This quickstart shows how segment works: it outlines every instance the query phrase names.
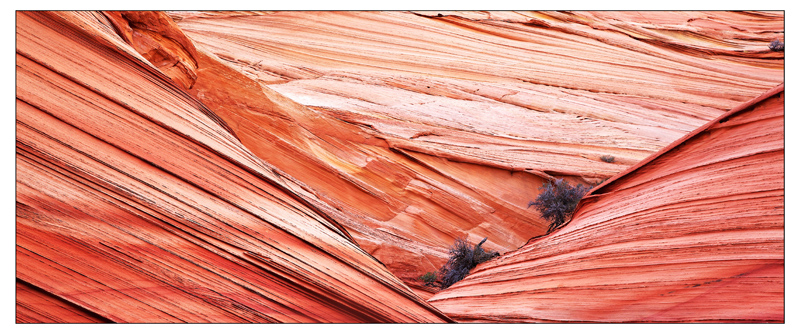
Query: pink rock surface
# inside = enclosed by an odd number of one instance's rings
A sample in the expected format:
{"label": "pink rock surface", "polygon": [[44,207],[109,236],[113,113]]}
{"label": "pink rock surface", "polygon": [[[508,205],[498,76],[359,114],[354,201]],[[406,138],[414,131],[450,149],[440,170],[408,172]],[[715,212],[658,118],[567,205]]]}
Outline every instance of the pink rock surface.
{"label": "pink rock surface", "polygon": [[[513,311],[525,301],[511,298],[504,314],[464,312],[492,296],[442,297],[461,286],[436,294],[416,278],[443,265],[454,238],[467,237],[472,243],[488,236],[487,249],[509,252],[546,231],[546,223],[527,205],[545,180],[562,176],[572,182],[595,183],[623,171],[718,116],[783,81],[783,53],[769,51],[768,42],[783,37],[783,13],[749,12],[105,12],[17,12],[17,322],[435,322],[451,320],[423,300],[430,298],[459,320],[542,321],[715,321],[675,309],[650,308],[650,314],[625,309],[617,315],[565,311],[550,318]],[[703,314],[719,311],[732,321],[784,319],[769,299],[761,304],[769,310],[752,320],[743,310],[723,307],[732,299],[701,293],[690,305]],[[744,279],[733,277],[733,291],[765,277],[769,298],[783,282],[775,264]],[[596,241],[589,229],[548,246],[552,254],[576,249]],[[513,271],[502,286],[527,289],[526,271]],[[685,279],[694,284],[729,278],[711,270],[704,276],[699,270]],[[773,232],[762,230],[764,258],[775,260]],[[626,215],[628,197],[596,194]],[[672,200],[664,194],[646,215],[660,215],[659,200]],[[773,228],[775,221],[748,220],[741,224],[761,224]],[[647,271],[629,277],[653,282]],[[615,155],[615,163],[601,162],[601,155]],[[625,297],[623,289],[608,295]],[[663,268],[682,265],[666,261]]]}
{"label": "pink rock surface", "polygon": [[[468,237],[473,243],[488,236],[487,247],[504,253],[545,232],[547,224],[526,204],[538,194],[537,188],[549,177],[567,177],[571,182],[594,183],[615,175],[724,112],[783,81],[783,54],[768,50],[769,41],[782,37],[783,13],[736,12],[170,12],[177,24],[196,44],[201,54],[199,77],[191,93],[227,122],[249,150],[304,184],[309,191],[351,220],[344,224],[359,244],[410,285],[418,276],[441,266],[455,237]],[[602,155],[614,155],[615,163],[601,162]]]}
{"label": "pink rock surface", "polygon": [[467,278],[433,296],[429,302],[457,321],[542,322],[784,322],[784,92],[782,84],[763,95],[721,116],[591,191],[579,204],[571,221],[562,229],[531,241],[520,249],[478,266]]}
{"label": "pink rock surface", "polygon": [[[17,12],[16,191],[17,322],[89,322],[98,321],[164,323],[177,322],[441,322],[450,320],[420,298],[376,260],[360,248],[335,220],[324,213],[325,204],[303,193],[302,188],[248,151],[224,122],[184,90],[184,80],[152,62],[166,55],[192,63],[189,40],[176,37],[158,52],[141,54],[116,32],[105,14],[94,12]],[[157,13],[137,13],[134,28],[175,36],[176,30],[150,28],[165,17]]]}

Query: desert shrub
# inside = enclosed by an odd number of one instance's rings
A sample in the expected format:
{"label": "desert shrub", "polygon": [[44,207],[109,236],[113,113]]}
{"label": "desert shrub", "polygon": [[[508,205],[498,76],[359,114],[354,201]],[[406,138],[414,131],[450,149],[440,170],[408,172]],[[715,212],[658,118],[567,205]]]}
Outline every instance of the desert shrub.
{"label": "desert shrub", "polygon": [[549,233],[563,224],[572,213],[580,199],[592,188],[579,184],[575,186],[571,186],[568,182],[561,179],[557,179],[552,182],[548,182],[538,189],[543,190],[537,197],[535,201],[530,202],[528,207],[533,206],[540,212],[541,217],[549,221],[550,223],[547,233]]}
{"label": "desert shrub", "polygon": [[499,252],[486,252],[481,246],[487,239],[486,237],[479,243],[473,247],[463,238],[459,238],[455,240],[454,245],[450,247],[449,251],[450,257],[441,270],[442,276],[441,288],[444,289],[461,280],[466,277],[470,270],[479,264],[499,255]]}
{"label": "desert shrub", "polygon": [[601,160],[608,163],[613,163],[615,161],[615,157],[610,155],[604,155],[600,157]]}
{"label": "desert shrub", "polygon": [[594,188],[598,186],[608,180],[610,178],[605,178],[601,180],[596,182],[591,185],[591,188]]}
{"label": "desert shrub", "polygon": [[424,281],[426,286],[433,286],[437,278],[437,273],[435,272],[428,272],[419,277],[419,280]]}
{"label": "desert shrub", "polygon": [[770,50],[775,51],[784,51],[784,43],[777,39],[772,42],[769,45]]}

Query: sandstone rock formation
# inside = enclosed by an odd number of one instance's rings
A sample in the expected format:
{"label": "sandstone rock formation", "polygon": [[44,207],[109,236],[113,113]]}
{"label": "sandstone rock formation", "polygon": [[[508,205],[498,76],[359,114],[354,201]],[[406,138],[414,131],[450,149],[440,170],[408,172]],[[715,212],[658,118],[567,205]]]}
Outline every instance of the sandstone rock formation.
{"label": "sandstone rock formation", "polygon": [[16,323],[61,323],[65,322],[80,323],[105,323],[110,321],[59,296],[48,292],[30,284],[17,280],[15,293],[16,295]]}
{"label": "sandstone rock formation", "polygon": [[570,223],[553,233],[533,240],[520,249],[478,266],[470,276],[435,295],[428,301],[457,321],[541,322],[558,321],[599,322],[784,322],[784,93],[782,84],[763,95],[721,116],[590,192],[579,204]]}
{"label": "sandstone rock formation", "polygon": [[[359,244],[410,285],[420,274],[437,269],[447,260],[446,248],[458,237],[467,237],[474,243],[488,236],[487,248],[504,252],[512,250],[546,231],[546,223],[527,205],[545,180],[555,176],[587,184],[598,182],[620,172],[733,107],[756,96],[783,81],[783,54],[768,50],[769,41],[782,36],[783,14],[740,12],[310,12],[170,12],[180,28],[198,45],[200,69],[191,93],[227,122],[249,150],[306,185],[310,191],[356,224],[345,225]],[[615,164],[600,161],[602,155],[614,155]]]}
{"label": "sandstone rock formation", "polygon": [[[174,26],[152,27],[170,19],[158,13],[110,14],[91,12],[17,12],[16,237],[17,321],[22,322],[406,322],[438,322],[450,320],[420,298],[357,244],[339,224],[347,217],[331,217],[325,212],[334,212],[291,179],[247,150],[218,116],[184,90],[193,85],[198,55]],[[127,25],[133,32],[121,33]]]}
{"label": "sandstone rock formation", "polygon": [[[444,264],[448,246],[461,236],[474,243],[488,236],[484,248],[502,253],[514,250],[545,231],[548,224],[527,206],[543,182],[556,176],[587,185],[612,177],[734,107],[783,81],[783,53],[768,50],[768,43],[783,36],[783,13],[741,12],[17,12],[17,321],[22,322],[434,322],[451,320],[424,300],[436,293],[415,278]],[[615,163],[601,162],[602,155],[615,155]],[[473,319],[459,311],[451,313],[463,320]],[[451,312],[452,303],[434,297]]]}

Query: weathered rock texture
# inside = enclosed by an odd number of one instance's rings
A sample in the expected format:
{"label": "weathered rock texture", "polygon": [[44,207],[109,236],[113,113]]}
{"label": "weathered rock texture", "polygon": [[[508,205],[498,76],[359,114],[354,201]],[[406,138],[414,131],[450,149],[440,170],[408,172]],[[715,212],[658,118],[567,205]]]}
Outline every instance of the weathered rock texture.
{"label": "weathered rock texture", "polygon": [[222,119],[183,89],[201,86],[203,56],[169,19],[160,13],[17,12],[16,163],[16,234],[17,322],[438,322],[450,320],[420,298],[354,242],[341,225],[348,217],[328,215],[335,212],[292,179],[248,151]]}
{"label": "weathered rock texture", "polygon": [[65,322],[80,323],[99,323],[110,322],[109,320],[90,311],[80,307],[58,296],[29,284],[17,280],[15,293],[16,295],[16,323],[61,323]]}
{"label": "weathered rock texture", "polygon": [[783,322],[784,317],[784,93],[782,84],[763,95],[725,114],[590,192],[579,204],[570,223],[553,233],[531,241],[522,248],[479,266],[466,279],[436,294],[428,301],[457,321],[543,322],[554,321],[619,322]]}
{"label": "weathered rock texture", "polygon": [[[474,243],[488,236],[487,249],[512,251],[546,230],[546,223],[527,205],[547,177],[566,177],[572,182],[593,183],[615,175],[733,107],[760,94],[783,81],[783,53],[769,51],[769,42],[783,36],[783,13],[722,12],[294,12],[174,12],[169,14],[200,49],[198,78],[190,93],[224,119],[251,152],[305,184],[310,191],[355,223],[346,226],[361,247],[386,264],[391,271],[409,283],[424,272],[436,269],[446,261],[446,248],[458,237],[467,237]],[[602,155],[614,155],[615,163],[601,162]]]}
{"label": "weathered rock texture", "polygon": [[[783,53],[768,50],[769,41],[783,38],[783,13],[719,12],[546,12],[270,12],[266,13],[22,12],[17,14],[17,276],[19,321],[220,322],[257,321],[310,322],[414,321],[427,322],[450,320],[408,290],[427,298],[435,292],[419,285],[415,277],[440,267],[447,259],[447,246],[460,236],[476,242],[488,236],[485,248],[506,253],[545,231],[547,223],[526,206],[546,179],[563,176],[573,182],[592,183],[615,175],[731,108],[778,84],[783,78]],[[601,155],[615,155],[615,163],[600,162]]]}

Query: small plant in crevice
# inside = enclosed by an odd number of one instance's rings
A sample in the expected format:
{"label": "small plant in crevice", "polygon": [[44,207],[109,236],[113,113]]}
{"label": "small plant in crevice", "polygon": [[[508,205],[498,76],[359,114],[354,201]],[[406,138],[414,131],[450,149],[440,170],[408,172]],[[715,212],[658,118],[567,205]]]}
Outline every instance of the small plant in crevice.
{"label": "small plant in crevice", "polygon": [[453,246],[450,247],[449,252],[450,256],[447,262],[441,269],[441,288],[444,289],[461,280],[468,275],[470,270],[474,268],[479,264],[495,257],[499,256],[499,252],[487,252],[481,247],[488,237],[473,247],[465,239],[461,238],[456,239]]}
{"label": "small plant in crevice", "polygon": [[538,189],[543,191],[537,196],[536,200],[529,203],[528,207],[533,206],[540,212],[541,217],[550,222],[547,232],[548,234],[565,223],[566,219],[571,215],[580,199],[592,188],[581,184],[573,186],[562,179],[557,179],[551,182],[548,182]]}
{"label": "small plant in crevice", "polygon": [[777,39],[776,39],[769,44],[769,49],[773,51],[778,51],[783,52],[784,50],[784,43]]}
{"label": "small plant in crevice", "polygon": [[609,179],[610,178],[605,178],[592,184],[591,188],[593,188],[597,187]]}
{"label": "small plant in crevice", "polygon": [[419,277],[419,280],[423,281],[425,286],[434,286],[435,283],[437,279],[437,272],[433,271],[435,272],[428,272]]}
{"label": "small plant in crevice", "polygon": [[612,163],[615,161],[615,157],[610,155],[604,155],[599,158],[604,162],[608,163]]}

